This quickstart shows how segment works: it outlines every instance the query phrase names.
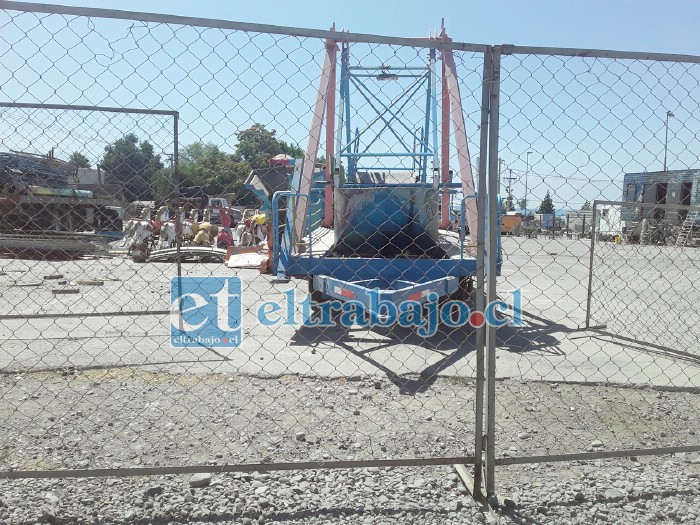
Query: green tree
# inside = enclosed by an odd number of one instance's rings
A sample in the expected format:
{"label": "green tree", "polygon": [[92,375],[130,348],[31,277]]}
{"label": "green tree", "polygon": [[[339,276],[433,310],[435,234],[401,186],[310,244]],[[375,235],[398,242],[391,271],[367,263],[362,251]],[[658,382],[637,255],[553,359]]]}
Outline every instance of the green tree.
{"label": "green tree", "polygon": [[550,194],[548,190],[545,196],[540,205],[537,211],[538,214],[550,214],[555,215],[555,208]]}
{"label": "green tree", "polygon": [[139,141],[135,134],[128,134],[105,147],[105,152],[101,165],[106,175],[106,180],[111,183],[123,184],[125,197],[128,201],[141,200],[152,200],[155,195],[153,187],[153,175],[164,167],[159,155],[155,155],[153,146],[147,141]]}
{"label": "green tree", "polygon": [[[276,130],[268,131],[264,125],[257,123],[247,129],[236,133],[238,140],[235,153],[242,161],[247,162],[251,169],[267,168],[269,159],[283,152],[281,142],[275,136]],[[290,156],[292,153],[292,147],[284,143],[286,148],[290,150]]]}
{"label": "green tree", "polygon": [[[255,195],[245,189],[244,182],[253,169],[263,169],[268,167],[271,158],[281,153],[286,154],[293,158],[304,158],[304,152],[300,147],[276,138],[274,130],[267,130],[264,125],[256,123],[251,127],[236,134],[238,142],[233,153],[225,152],[214,144],[197,142],[187,145],[179,151],[179,159],[180,183],[182,187],[199,186],[209,195],[218,195],[224,193],[232,193],[236,195],[234,201],[241,205],[257,203]],[[162,175],[158,174],[158,194],[163,195],[167,181]]]}
{"label": "green tree", "polygon": [[519,209],[526,210],[527,204],[527,199],[524,197],[520,199],[517,202]]}
{"label": "green tree", "polygon": [[159,170],[154,173],[151,180],[155,199],[161,201],[165,201],[171,198],[174,187],[172,179],[172,170],[164,168]]}
{"label": "green tree", "polygon": [[258,123],[237,133],[238,143],[233,153],[228,153],[213,144],[197,142],[180,149],[180,175],[181,185],[201,186],[207,194],[214,195],[225,193],[232,193],[236,195],[234,199],[237,203],[243,205],[256,203],[258,198],[244,188],[244,182],[253,169],[263,169],[268,167],[270,158],[282,153],[294,158],[303,158],[305,153],[299,146],[277,139],[275,130],[267,130],[264,125]]}
{"label": "green tree", "polygon": [[68,162],[77,168],[90,168],[91,166],[89,160],[86,156],[79,152],[75,150],[71,155]]}
{"label": "green tree", "polygon": [[298,145],[294,145],[288,144],[285,141],[279,140],[280,153],[286,154],[295,159],[300,158],[304,158],[305,154],[305,151],[301,149]]}
{"label": "green tree", "polygon": [[592,209],[591,205],[589,201],[585,201],[583,205],[581,207],[581,211],[591,211]]}
{"label": "green tree", "polygon": [[201,186],[206,193],[212,195],[234,192],[237,186],[243,187],[243,182],[250,171],[250,165],[240,159],[237,155],[224,152],[212,143],[204,144],[198,142],[188,145],[180,151],[180,176],[184,186],[186,182],[196,186]]}

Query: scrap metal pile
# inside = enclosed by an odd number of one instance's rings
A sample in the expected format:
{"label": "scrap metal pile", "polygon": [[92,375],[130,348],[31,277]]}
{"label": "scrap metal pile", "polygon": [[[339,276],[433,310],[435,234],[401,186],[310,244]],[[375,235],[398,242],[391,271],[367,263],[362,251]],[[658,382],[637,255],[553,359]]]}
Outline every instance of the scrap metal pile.
{"label": "scrap metal pile", "polygon": [[100,232],[121,230],[121,223],[117,209],[120,204],[117,200],[96,199],[91,191],[83,190],[71,185],[75,180],[76,170],[71,164],[53,157],[52,152],[45,156],[19,152],[2,152],[0,156],[0,253],[12,256],[28,256],[50,254],[55,257],[69,257],[102,251],[106,242],[101,242]]}
{"label": "scrap metal pile", "polygon": [[2,152],[0,156],[0,182],[3,186],[3,194],[7,184],[14,185],[17,192],[30,191],[34,188],[46,187],[51,188],[67,188],[71,179],[75,177],[76,169],[68,163],[55,158],[50,155],[45,156],[19,152]]}
{"label": "scrap metal pile", "polygon": [[121,253],[119,248],[126,248],[126,256],[132,256],[135,262],[174,261],[228,260],[228,256],[259,251],[267,246],[267,218],[265,214],[256,214],[254,210],[235,210],[227,203],[227,207],[207,205],[204,209],[180,207],[177,212],[173,206],[163,205],[154,212],[150,207],[146,207],[139,216],[125,223],[124,238],[115,246],[111,253]]}

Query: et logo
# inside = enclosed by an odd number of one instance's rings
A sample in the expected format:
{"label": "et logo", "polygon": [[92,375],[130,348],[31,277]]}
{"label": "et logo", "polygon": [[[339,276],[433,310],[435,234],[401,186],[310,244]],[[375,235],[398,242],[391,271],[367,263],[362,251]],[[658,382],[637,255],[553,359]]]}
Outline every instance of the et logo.
{"label": "et logo", "polygon": [[215,348],[235,348],[241,343],[241,283],[239,277],[172,277],[171,282],[170,313],[170,347],[175,348],[198,347]]}

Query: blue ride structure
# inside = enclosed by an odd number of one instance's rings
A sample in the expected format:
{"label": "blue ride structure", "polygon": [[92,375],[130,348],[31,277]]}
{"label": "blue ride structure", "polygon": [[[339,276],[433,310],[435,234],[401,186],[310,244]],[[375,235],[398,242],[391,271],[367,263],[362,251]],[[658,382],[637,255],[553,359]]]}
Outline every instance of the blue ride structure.
{"label": "blue ride structure", "polygon": [[[428,297],[468,299],[476,273],[477,202],[487,203],[476,194],[456,67],[452,51],[448,47],[426,49],[427,59],[404,61],[399,67],[386,61],[365,65],[351,63],[349,42],[328,41],[305,157],[296,161],[289,190],[275,192],[272,199],[272,266],[278,280],[307,279],[313,300],[359,301],[370,313],[378,301],[426,301]],[[487,234],[498,235],[497,272],[501,269],[500,227],[486,225]],[[450,149],[454,147],[457,171],[450,170]],[[320,152],[325,153],[325,165],[321,170],[316,162]],[[450,221],[451,212],[458,212],[458,222]],[[321,148],[322,131],[325,131],[325,148]]]}

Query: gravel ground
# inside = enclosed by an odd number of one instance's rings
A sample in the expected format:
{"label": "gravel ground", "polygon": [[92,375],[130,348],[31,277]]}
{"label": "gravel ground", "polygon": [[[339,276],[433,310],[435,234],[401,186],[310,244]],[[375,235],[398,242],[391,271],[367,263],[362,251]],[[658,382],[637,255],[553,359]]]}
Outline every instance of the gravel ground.
{"label": "gravel ground", "polygon": [[[219,375],[191,376],[125,369],[6,375],[0,378],[0,390],[5,403],[0,409],[0,469],[99,468],[209,463],[214,474],[122,478],[0,481],[0,523],[212,523],[592,523],[700,523],[700,458],[697,454],[497,468],[499,500],[491,500],[492,509],[483,509],[470,499],[451,466],[217,474],[217,466],[225,463],[453,456],[473,454],[473,381],[441,377],[420,390],[416,377],[398,385],[378,376],[336,381],[288,376],[272,379]],[[698,406],[697,393],[506,381],[498,383],[497,451],[500,456],[694,443],[700,426],[691,409]]]}
{"label": "gravel ground", "polygon": [[504,469],[499,472],[501,493],[508,496],[492,499],[486,509],[469,498],[454,471],[450,467],[408,468],[370,468],[350,470],[325,470],[157,477],[53,480],[23,480],[1,483],[0,522],[9,524],[30,523],[259,523],[305,524],[310,523],[553,523],[700,523],[700,459],[681,454],[641,461],[636,458],[568,464],[548,464]]}
{"label": "gravel ground", "polygon": [[[4,359],[0,382],[0,470],[67,469],[208,465],[213,475],[0,481],[0,524],[37,523],[398,523],[700,523],[700,454],[497,467],[497,498],[484,508],[470,499],[452,467],[376,468],[221,474],[219,465],[279,462],[473,456],[475,385],[470,369],[448,368],[455,362],[470,362],[470,334],[448,346],[405,338],[400,346],[374,333],[327,334],[321,345],[280,329],[248,334],[254,350],[227,355],[177,354],[167,349],[166,322],[154,316],[14,321],[1,322],[0,358]],[[498,334],[506,348],[497,354],[500,373],[496,388],[496,457],[695,445],[700,437],[700,393],[695,375],[698,360],[625,349],[593,338],[556,341],[558,327],[547,323],[538,330]],[[134,265],[125,259],[61,262],[9,262],[0,267],[0,284],[9,311],[26,315],[73,311],[159,310],[167,307],[167,281],[173,265]],[[585,298],[584,279],[573,279],[560,256],[561,270],[542,278],[539,265],[528,266],[538,276],[510,273],[507,284],[538,287],[529,291],[527,308],[541,317],[566,324]],[[254,270],[241,272],[251,304],[282,292]],[[80,300],[50,293],[58,284],[43,277],[60,273],[70,280],[97,279],[103,285],[81,287]],[[218,274],[221,265],[196,265],[187,271]],[[586,384],[573,383],[578,372]],[[333,374],[318,371],[325,363]]]}

